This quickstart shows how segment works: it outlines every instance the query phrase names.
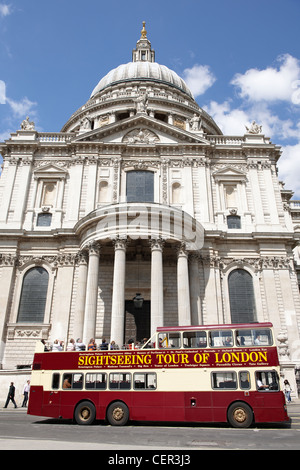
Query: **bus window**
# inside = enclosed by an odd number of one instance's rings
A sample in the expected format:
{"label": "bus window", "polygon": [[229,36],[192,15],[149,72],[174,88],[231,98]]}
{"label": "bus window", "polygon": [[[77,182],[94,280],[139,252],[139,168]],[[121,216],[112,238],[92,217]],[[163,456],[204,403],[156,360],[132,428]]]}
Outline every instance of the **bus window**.
{"label": "bus window", "polygon": [[239,373],[239,379],[240,387],[243,391],[244,390],[250,389],[250,375],[248,371],[242,371],[240,372]]}
{"label": "bus window", "polygon": [[158,345],[159,348],[180,348],[181,346],[180,336],[180,332],[167,332],[165,333],[161,333],[159,334]]}
{"label": "bus window", "polygon": [[262,391],[278,391],[279,389],[279,384],[278,375],[276,371],[264,371],[260,372],[256,372],[256,380],[257,390]]}
{"label": "bus window", "polygon": [[224,389],[226,390],[231,389],[236,389],[237,387],[236,373],[234,372],[213,372],[212,375],[212,388],[217,390]]}
{"label": "bus window", "polygon": [[85,388],[88,389],[102,389],[102,390],[106,389],[106,383],[107,381],[106,374],[98,373],[88,373],[87,375],[86,373]]}
{"label": "bus window", "polygon": [[75,374],[67,373],[63,375],[63,383],[62,388],[65,389],[74,389],[81,390],[83,387],[83,374],[79,373],[73,373]]}
{"label": "bus window", "polygon": [[209,343],[211,347],[232,347],[233,345],[233,338],[232,331],[230,330],[213,330],[209,332]]}
{"label": "bus window", "polygon": [[149,389],[153,390],[156,389],[156,374],[154,373],[135,373],[134,376],[134,389]]}
{"label": "bus window", "polygon": [[270,329],[266,328],[267,329],[250,329],[236,330],[236,344],[239,346],[260,346],[258,345],[265,346],[270,346],[273,344],[272,333]]}
{"label": "bus window", "polygon": [[110,374],[109,383],[109,388],[112,389],[130,389],[131,387],[131,374],[127,373],[112,373]]}
{"label": "bus window", "polygon": [[207,346],[207,341],[206,332],[204,331],[197,331],[187,332],[187,331],[183,333],[183,346],[186,348],[206,348]]}
{"label": "bus window", "polygon": [[59,387],[60,374],[58,373],[54,373],[52,377],[52,389],[58,389]]}

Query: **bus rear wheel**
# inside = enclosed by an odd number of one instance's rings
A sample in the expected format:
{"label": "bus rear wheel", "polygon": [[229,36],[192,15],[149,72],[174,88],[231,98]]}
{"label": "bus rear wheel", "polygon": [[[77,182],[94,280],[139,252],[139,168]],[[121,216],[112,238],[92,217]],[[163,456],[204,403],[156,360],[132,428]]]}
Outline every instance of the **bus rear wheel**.
{"label": "bus rear wheel", "polygon": [[107,412],[107,419],[110,424],[116,426],[122,426],[126,424],[127,424],[129,417],[129,412],[128,408],[125,404],[125,403],[119,401],[113,403],[108,407]]}
{"label": "bus rear wheel", "polygon": [[253,420],[253,413],[251,408],[246,403],[240,402],[236,402],[231,405],[228,410],[228,420],[230,424],[234,427],[239,428],[247,428],[252,424]]}
{"label": "bus rear wheel", "polygon": [[85,401],[78,404],[75,410],[74,417],[77,424],[82,425],[89,425],[93,423],[95,419],[96,415],[96,411],[94,406],[91,402],[87,401]]}

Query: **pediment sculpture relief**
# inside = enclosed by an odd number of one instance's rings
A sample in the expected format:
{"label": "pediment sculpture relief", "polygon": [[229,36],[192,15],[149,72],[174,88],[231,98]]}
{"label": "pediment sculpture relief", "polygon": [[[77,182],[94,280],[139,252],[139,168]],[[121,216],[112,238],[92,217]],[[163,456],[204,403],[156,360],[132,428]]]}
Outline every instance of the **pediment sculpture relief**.
{"label": "pediment sculpture relief", "polygon": [[159,142],[159,139],[157,135],[153,132],[147,129],[138,128],[140,129],[135,129],[131,131],[124,136],[123,141],[132,144],[153,144]]}

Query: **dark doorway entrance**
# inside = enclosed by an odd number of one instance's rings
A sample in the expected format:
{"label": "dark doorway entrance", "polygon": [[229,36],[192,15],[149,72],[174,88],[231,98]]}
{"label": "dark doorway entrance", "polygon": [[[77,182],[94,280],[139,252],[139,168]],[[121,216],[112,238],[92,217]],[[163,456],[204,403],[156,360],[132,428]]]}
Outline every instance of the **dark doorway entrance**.
{"label": "dark doorway entrance", "polygon": [[150,300],[146,301],[144,300],[142,308],[136,309],[132,300],[128,301],[125,301],[125,343],[127,344],[130,339],[132,339],[135,341],[140,341],[146,338],[148,339],[150,335]]}

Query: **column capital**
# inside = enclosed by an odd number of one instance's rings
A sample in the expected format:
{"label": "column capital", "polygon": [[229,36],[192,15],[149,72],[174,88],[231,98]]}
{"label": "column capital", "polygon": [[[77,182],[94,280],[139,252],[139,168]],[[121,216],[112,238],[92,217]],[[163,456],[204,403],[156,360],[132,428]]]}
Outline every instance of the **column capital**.
{"label": "column capital", "polygon": [[114,246],[115,250],[126,250],[126,249],[128,242],[127,238],[126,236],[122,237],[117,236],[117,237],[112,239],[112,242]]}
{"label": "column capital", "polygon": [[100,254],[101,247],[100,243],[94,241],[89,243],[84,247],[84,249],[88,250],[89,255],[95,255],[99,256]]}
{"label": "column capital", "polygon": [[179,243],[181,244],[176,245],[177,258],[182,257],[188,258],[188,251],[184,242]]}
{"label": "column capital", "polygon": [[191,263],[193,262],[197,262],[198,264],[200,257],[198,252],[191,252],[189,253],[188,254],[189,262]]}
{"label": "column capital", "polygon": [[149,240],[149,243],[152,251],[157,250],[162,251],[163,247],[165,243],[165,240],[160,237],[154,237]]}

